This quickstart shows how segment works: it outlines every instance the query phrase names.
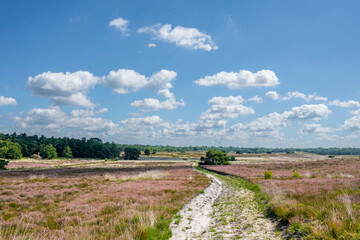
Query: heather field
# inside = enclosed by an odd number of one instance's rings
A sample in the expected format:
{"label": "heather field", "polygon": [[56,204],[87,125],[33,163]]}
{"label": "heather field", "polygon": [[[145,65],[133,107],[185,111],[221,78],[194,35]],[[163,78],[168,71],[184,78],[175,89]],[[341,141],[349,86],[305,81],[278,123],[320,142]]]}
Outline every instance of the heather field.
{"label": "heather field", "polygon": [[0,239],[168,239],[171,235],[169,225],[174,215],[182,206],[210,184],[210,180],[205,176],[191,169],[189,162],[151,161],[114,161],[92,160],[44,160],[24,159],[9,162],[8,170],[0,172]]}
{"label": "heather field", "polygon": [[[297,154],[280,155],[276,156],[238,156],[236,161],[232,165],[220,166],[204,166],[205,168],[229,174],[240,177],[253,183],[259,184],[261,191],[269,197],[269,210],[283,223],[289,223],[287,231],[289,236],[307,239],[360,239],[360,161],[359,157],[350,156],[330,158],[322,156]],[[263,178],[265,171],[272,173],[272,177],[268,175],[268,179]]]}

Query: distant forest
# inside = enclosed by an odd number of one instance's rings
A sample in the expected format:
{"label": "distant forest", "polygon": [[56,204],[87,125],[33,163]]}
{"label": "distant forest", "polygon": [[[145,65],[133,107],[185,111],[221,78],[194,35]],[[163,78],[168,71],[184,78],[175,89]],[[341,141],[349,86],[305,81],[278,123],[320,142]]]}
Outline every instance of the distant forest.
{"label": "distant forest", "polygon": [[62,157],[64,150],[67,146],[71,148],[72,154],[74,158],[98,158],[102,159],[107,158],[119,158],[121,152],[127,147],[131,147],[139,149],[141,151],[145,151],[145,149],[151,149],[152,152],[158,152],[162,151],[169,152],[200,151],[205,151],[210,149],[219,150],[225,152],[250,153],[291,153],[299,151],[323,155],[360,155],[360,148],[264,148],[258,147],[252,148],[228,146],[230,147],[214,146],[193,146],[183,147],[154,145],[120,144],[105,142],[104,144],[101,139],[95,138],[85,139],[87,138],[77,139],[64,137],[60,138],[40,136],[29,136],[25,133],[19,134],[0,134],[0,140],[5,140],[20,144],[23,157],[30,157],[34,154],[38,154],[44,146],[51,144],[56,148],[57,156]]}

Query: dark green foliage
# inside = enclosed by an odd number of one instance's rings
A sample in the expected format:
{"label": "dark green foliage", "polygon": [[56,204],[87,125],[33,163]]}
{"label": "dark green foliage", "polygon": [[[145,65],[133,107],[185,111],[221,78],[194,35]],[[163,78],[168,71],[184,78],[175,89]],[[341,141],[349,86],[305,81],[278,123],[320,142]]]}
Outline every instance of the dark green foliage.
{"label": "dark green foliage", "polygon": [[21,159],[22,157],[21,146],[17,143],[16,143],[9,141],[4,141],[0,140],[0,158],[11,159]]}
{"label": "dark green foliage", "polygon": [[52,159],[57,158],[57,154],[56,149],[52,144],[48,144],[44,146],[43,146],[42,150],[41,148],[40,156],[45,159]]}
{"label": "dark green foliage", "polygon": [[221,151],[217,151],[212,149],[206,152],[206,157],[201,157],[201,164],[208,165],[228,165],[229,163],[229,157],[226,155],[228,154]]}
{"label": "dark green foliage", "polygon": [[125,160],[136,160],[138,159],[140,154],[140,150],[136,148],[135,148],[127,147],[129,148],[125,148],[124,159]]}
{"label": "dark green foliage", "polygon": [[236,161],[236,160],[235,156],[231,156],[229,160],[230,161]]}
{"label": "dark green foliage", "polygon": [[6,168],[7,163],[8,165],[8,161],[4,160],[0,160],[0,170],[5,170]]}
{"label": "dark green foliage", "polygon": [[150,155],[151,154],[151,150],[148,148],[144,150],[144,154],[146,155]]}
{"label": "dark green foliage", "polygon": [[71,149],[69,146],[66,146],[63,151],[62,156],[62,157],[67,158],[72,158],[73,156]]}
{"label": "dark green foliage", "polygon": [[237,149],[236,154],[243,154],[243,151],[242,150],[238,150]]}

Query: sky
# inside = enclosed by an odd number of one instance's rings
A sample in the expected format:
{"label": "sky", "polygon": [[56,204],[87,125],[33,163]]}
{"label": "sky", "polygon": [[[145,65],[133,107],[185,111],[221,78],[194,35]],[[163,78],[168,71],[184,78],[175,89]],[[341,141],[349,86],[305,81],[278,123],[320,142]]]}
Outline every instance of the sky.
{"label": "sky", "polygon": [[28,1],[0,0],[0,133],[22,133],[61,137],[88,138],[95,137],[118,143],[186,146],[193,145],[255,147],[360,147],[360,27],[360,1],[307,0],[303,1],[276,0],[272,1],[232,0],[227,1],[201,0],[195,1],[175,0],[171,1],[109,0],[100,1],[40,0]]}

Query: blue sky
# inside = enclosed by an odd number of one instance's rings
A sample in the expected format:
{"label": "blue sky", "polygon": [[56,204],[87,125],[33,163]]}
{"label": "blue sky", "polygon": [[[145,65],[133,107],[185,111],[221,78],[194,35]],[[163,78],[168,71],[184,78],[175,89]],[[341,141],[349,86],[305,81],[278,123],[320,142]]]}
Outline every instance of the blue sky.
{"label": "blue sky", "polygon": [[360,81],[358,71],[360,67],[360,14],[360,3],[356,1],[225,1],[107,1],[15,1],[1,0],[0,5],[0,119],[0,131],[5,133],[20,132],[49,136],[90,137],[97,136],[104,140],[125,143],[180,145],[214,145],[288,147],[318,147],[347,146],[358,147],[360,142]]}

